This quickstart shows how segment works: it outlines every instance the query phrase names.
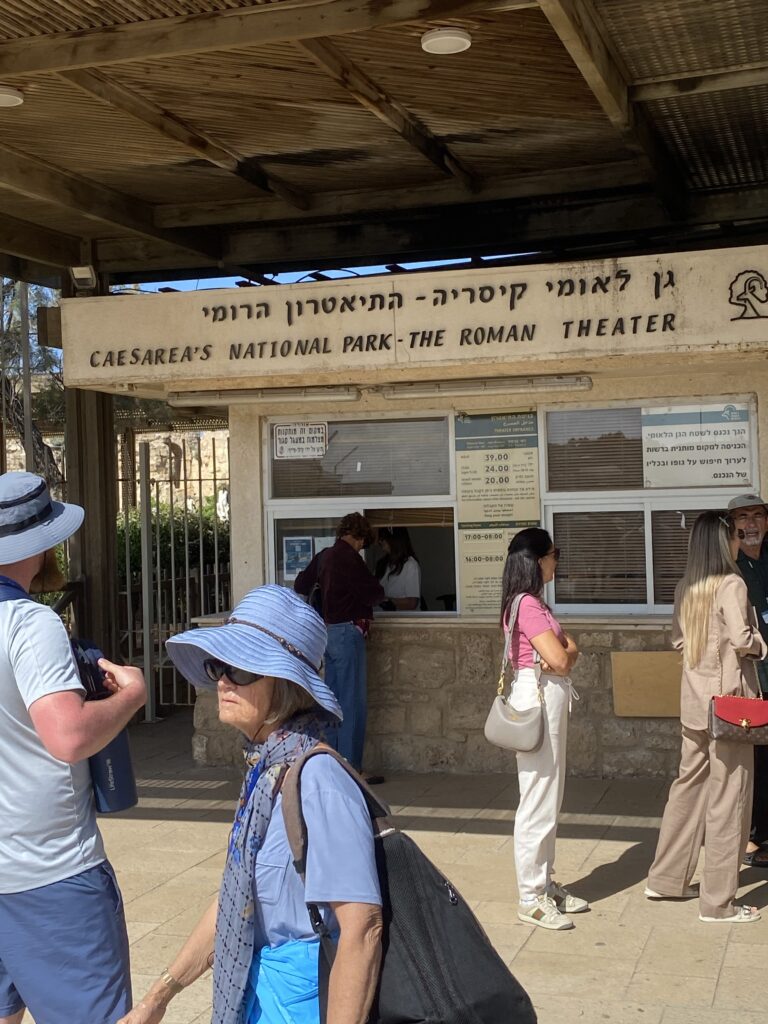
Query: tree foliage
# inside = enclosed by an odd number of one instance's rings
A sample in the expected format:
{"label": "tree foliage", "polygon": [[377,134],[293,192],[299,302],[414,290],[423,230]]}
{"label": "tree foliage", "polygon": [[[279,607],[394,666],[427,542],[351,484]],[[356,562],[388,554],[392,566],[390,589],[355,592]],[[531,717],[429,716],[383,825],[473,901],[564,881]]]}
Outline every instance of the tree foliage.
{"label": "tree foliage", "polygon": [[[162,578],[170,578],[172,573],[178,578],[185,575],[185,551],[189,553],[190,569],[200,568],[200,541],[202,524],[202,570],[216,562],[216,547],[220,566],[229,562],[230,540],[229,523],[217,518],[215,498],[209,497],[204,500],[201,512],[196,508],[187,509],[186,531],[183,506],[161,503],[153,512],[153,572],[159,563]],[[127,581],[126,556],[132,575],[141,572],[141,513],[137,507],[118,514],[117,527],[117,543],[118,577],[121,588],[125,588]]]}
{"label": "tree foliage", "polygon": [[[60,493],[63,485],[63,477],[53,451],[45,441],[39,426],[41,422],[64,425],[64,393],[60,351],[37,344],[36,327],[37,306],[54,304],[57,299],[56,292],[32,284],[28,288],[28,309],[30,336],[30,367],[33,383],[31,391],[32,423],[32,444],[35,471],[44,477],[55,492]],[[0,277],[0,402],[4,407],[4,425],[10,426],[24,445],[26,429],[24,410],[24,395],[22,345],[21,289],[18,283]]]}

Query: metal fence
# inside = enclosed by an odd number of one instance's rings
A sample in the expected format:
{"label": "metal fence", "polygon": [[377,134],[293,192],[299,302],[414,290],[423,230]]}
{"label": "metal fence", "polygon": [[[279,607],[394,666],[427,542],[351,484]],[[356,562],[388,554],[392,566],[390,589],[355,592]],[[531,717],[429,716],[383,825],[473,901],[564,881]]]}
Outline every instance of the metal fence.
{"label": "metal fence", "polygon": [[119,479],[120,510],[118,518],[119,610],[118,618],[120,654],[127,662],[140,665],[151,682],[145,718],[152,720],[161,708],[194,703],[194,691],[177,673],[165,651],[166,639],[193,626],[200,617],[219,613],[231,607],[229,543],[229,460],[228,439],[194,432],[174,440],[167,438],[138,442],[138,453],[120,452],[121,466],[131,469],[137,464],[138,494],[134,472]]}

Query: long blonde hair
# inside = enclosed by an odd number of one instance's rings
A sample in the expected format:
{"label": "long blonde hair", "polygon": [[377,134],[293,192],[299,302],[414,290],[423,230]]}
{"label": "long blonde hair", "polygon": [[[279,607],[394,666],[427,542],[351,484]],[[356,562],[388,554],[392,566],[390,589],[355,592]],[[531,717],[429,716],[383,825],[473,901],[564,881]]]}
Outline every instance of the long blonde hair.
{"label": "long blonde hair", "polygon": [[687,565],[679,597],[680,605],[679,616],[684,642],[684,655],[686,664],[694,669],[700,662],[708,640],[710,615],[716,592],[723,580],[730,575],[739,571],[730,551],[729,541],[734,531],[734,524],[715,511],[701,513],[694,523],[689,540]]}

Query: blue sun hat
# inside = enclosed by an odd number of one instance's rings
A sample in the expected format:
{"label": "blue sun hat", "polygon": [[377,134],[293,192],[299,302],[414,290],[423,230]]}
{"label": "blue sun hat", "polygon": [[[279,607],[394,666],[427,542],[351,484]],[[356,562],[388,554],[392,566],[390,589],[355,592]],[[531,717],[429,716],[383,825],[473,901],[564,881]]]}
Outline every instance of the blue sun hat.
{"label": "blue sun hat", "polygon": [[15,471],[0,474],[0,565],[8,565],[47,551],[66,540],[80,528],[84,518],[84,510],[81,506],[52,500],[45,479],[32,473]]}
{"label": "blue sun hat", "polygon": [[325,624],[313,609],[290,589],[270,584],[250,591],[240,602],[222,626],[188,630],[169,639],[166,643],[168,654],[182,675],[197,688],[215,691],[218,685],[208,678],[204,666],[206,659],[216,658],[232,666],[256,673],[291,680],[306,690],[320,706],[340,720],[344,717],[337,699],[320,675],[327,639]]}

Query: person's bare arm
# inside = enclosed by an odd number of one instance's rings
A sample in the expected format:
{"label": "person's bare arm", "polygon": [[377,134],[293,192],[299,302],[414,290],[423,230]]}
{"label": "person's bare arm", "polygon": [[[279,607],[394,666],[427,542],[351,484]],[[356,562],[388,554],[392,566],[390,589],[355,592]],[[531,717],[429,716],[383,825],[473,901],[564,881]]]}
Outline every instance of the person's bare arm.
{"label": "person's bare arm", "polygon": [[335,958],[329,981],[327,1024],[363,1024],[367,1020],[378,980],[381,958],[382,916],[380,907],[372,904],[344,902],[331,904],[340,927],[340,934]]}
{"label": "person's bare arm", "polygon": [[566,676],[578,657],[578,649],[572,638],[566,636],[562,641],[551,628],[531,638],[530,643],[540,655],[544,671],[549,671],[556,675]]}
{"label": "person's bare arm", "polygon": [[394,605],[396,610],[414,610],[418,609],[420,601],[419,597],[405,597],[401,598],[388,598]]}
{"label": "person's bare arm", "polygon": [[[172,977],[186,988],[201,976],[211,966],[214,947],[218,896],[206,910],[172,963],[167,968]],[[174,994],[159,977],[139,1002],[116,1024],[159,1024]]]}
{"label": "person's bare arm", "polygon": [[146,688],[142,671],[132,666],[118,666],[102,658],[100,665],[107,673],[105,684],[112,692],[112,696],[98,701],[84,701],[81,691],[66,690],[42,696],[30,705],[29,712],[34,726],[44,746],[53,757],[68,763],[75,763],[85,759],[103,749],[125,726],[146,701]]}

